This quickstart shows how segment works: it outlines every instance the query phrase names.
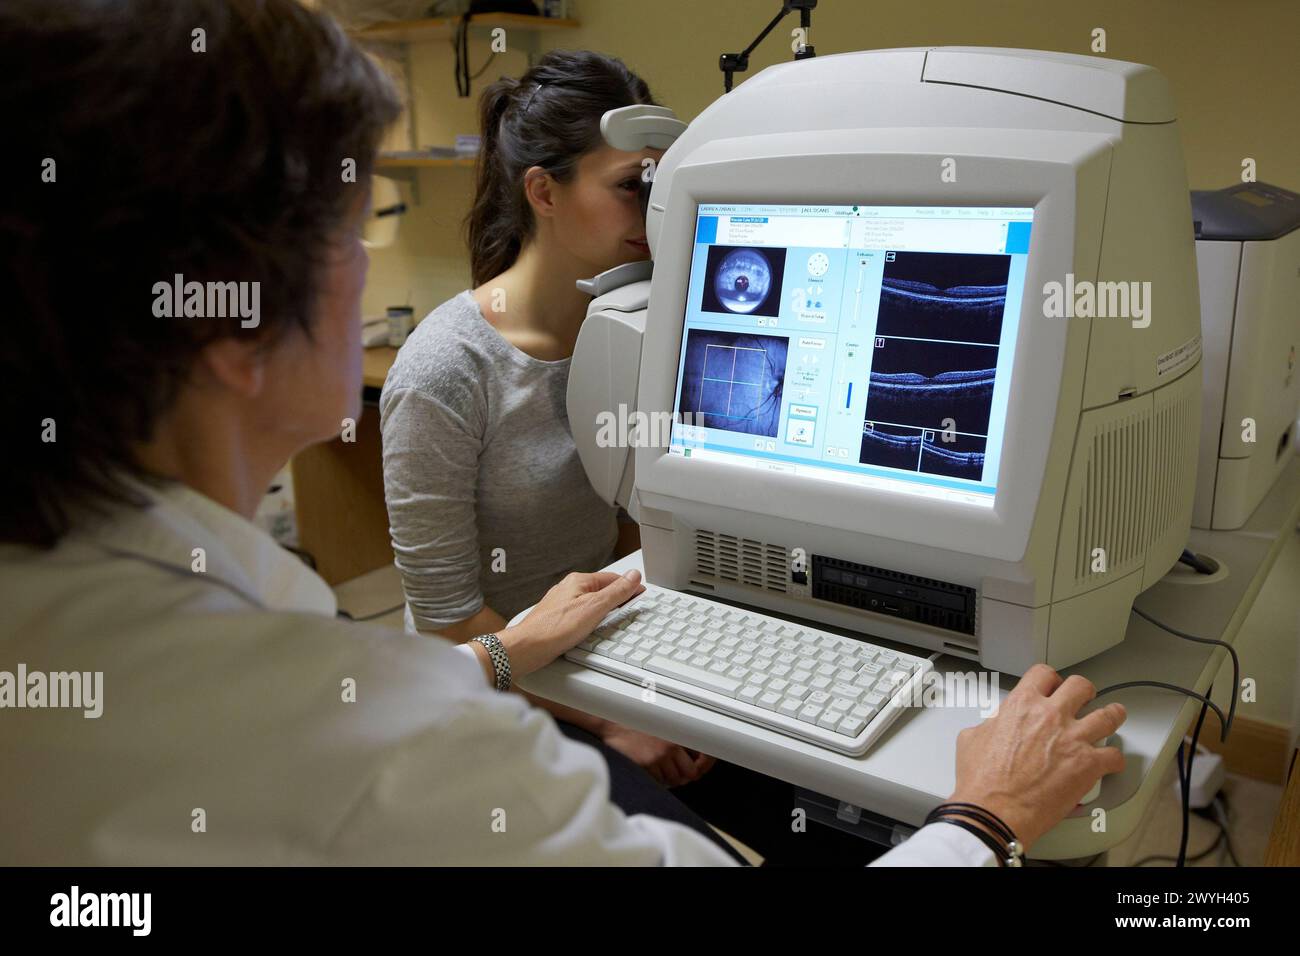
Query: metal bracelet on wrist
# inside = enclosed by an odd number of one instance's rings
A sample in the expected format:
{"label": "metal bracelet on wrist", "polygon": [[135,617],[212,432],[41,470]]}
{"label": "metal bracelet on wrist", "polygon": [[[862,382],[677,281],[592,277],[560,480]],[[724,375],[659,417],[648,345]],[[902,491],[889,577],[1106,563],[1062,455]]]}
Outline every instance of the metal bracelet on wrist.
{"label": "metal bracelet on wrist", "polygon": [[512,684],[511,668],[508,654],[502,642],[495,633],[475,636],[471,641],[481,643],[486,650],[493,667],[495,678],[495,689],[502,692],[510,691]]}

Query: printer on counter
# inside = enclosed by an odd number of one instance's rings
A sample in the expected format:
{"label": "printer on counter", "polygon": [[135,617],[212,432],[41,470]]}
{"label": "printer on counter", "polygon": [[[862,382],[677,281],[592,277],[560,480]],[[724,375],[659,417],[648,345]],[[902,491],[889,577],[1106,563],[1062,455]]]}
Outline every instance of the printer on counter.
{"label": "printer on counter", "polygon": [[1245,183],[1220,190],[1192,192],[1203,338],[1203,414],[1193,526],[1208,529],[1234,529],[1242,527],[1284,469],[1293,452],[1300,401],[1300,370],[1297,366],[1297,350],[1300,345],[1300,194],[1262,183]]}

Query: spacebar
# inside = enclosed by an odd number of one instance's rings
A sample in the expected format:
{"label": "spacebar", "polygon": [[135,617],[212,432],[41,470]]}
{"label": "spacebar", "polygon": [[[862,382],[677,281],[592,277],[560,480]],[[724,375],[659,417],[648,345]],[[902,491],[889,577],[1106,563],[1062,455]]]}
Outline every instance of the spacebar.
{"label": "spacebar", "polygon": [[644,662],[643,668],[652,672],[675,678],[691,685],[710,690],[733,698],[742,685],[738,680],[678,661],[665,656],[654,655]]}

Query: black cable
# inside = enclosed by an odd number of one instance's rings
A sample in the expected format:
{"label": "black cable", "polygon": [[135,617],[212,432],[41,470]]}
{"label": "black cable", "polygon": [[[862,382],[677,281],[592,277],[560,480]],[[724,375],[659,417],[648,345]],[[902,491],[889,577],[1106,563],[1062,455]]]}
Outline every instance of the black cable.
{"label": "black cable", "polygon": [[1226,726],[1226,720],[1221,709],[1207,697],[1196,692],[1167,682],[1143,680],[1118,683],[1099,690],[1095,696],[1098,698],[1113,691],[1144,686],[1171,690],[1200,701],[1214,711],[1219,716],[1222,726]]}
{"label": "black cable", "polygon": [[1189,549],[1185,548],[1179,558],[1178,561],[1191,567],[1201,574],[1213,574],[1216,569],[1211,567],[1198,555]]}
{"label": "black cable", "polygon": [[[1218,834],[1209,847],[1187,858],[1186,862],[1190,863],[1197,862],[1207,857],[1222,845],[1226,848],[1235,866],[1240,866],[1231,845],[1231,839],[1226,818],[1206,818],[1218,827]],[[1149,863],[1156,861],[1172,863],[1176,862],[1176,857],[1163,855],[1150,855],[1130,865],[1134,867],[1142,867]],[[1214,806],[1220,808],[1226,805],[1221,794],[1215,801]],[[1196,810],[1198,816],[1205,817],[1205,812]]]}
{"label": "black cable", "polygon": [[1235,867],[1241,866],[1233,847],[1229,828],[1230,820],[1226,798],[1221,792],[1212,804],[1213,808],[1222,816],[1217,818],[1224,835],[1226,852]]}
{"label": "black cable", "polygon": [[[1224,842],[1226,834],[1221,829],[1212,844],[1204,850],[1186,859],[1188,863],[1198,862],[1213,853]],[[1149,863],[1156,861],[1167,862],[1174,862],[1176,858],[1172,856],[1160,855],[1151,855],[1130,865],[1135,868],[1145,866]]]}
{"label": "black cable", "polygon": [[1228,716],[1207,696],[1166,682],[1154,681],[1133,681],[1112,685],[1097,692],[1097,697],[1117,690],[1138,686],[1148,686],[1171,690],[1199,700],[1202,705],[1191,741],[1191,748],[1184,761],[1185,744],[1179,743],[1178,764],[1182,806],[1182,830],[1176,867],[1185,866],[1190,823],[1189,808],[1192,765],[1207,711],[1212,708],[1221,722],[1221,742],[1226,742],[1234,720],[1240,679],[1240,661],[1235,648],[1221,640],[1195,636],[1167,625],[1134,606],[1131,611],[1155,626],[1182,639],[1197,643],[1222,646],[1228,650],[1233,662],[1233,684]]}
{"label": "black cable", "polygon": [[465,13],[450,39],[454,52],[453,72],[459,97],[469,97],[471,89],[471,81],[478,78],[486,71],[497,55],[493,49],[484,64],[477,72],[471,74],[469,66],[469,48],[468,41],[470,13]]}
{"label": "black cable", "polygon": [[[1176,867],[1185,867],[1190,829],[1189,805],[1193,763],[1208,705],[1208,699],[1202,706],[1192,737],[1185,764],[1185,772],[1182,778],[1182,830],[1178,858]],[[1180,771],[1184,771],[1184,763],[1181,758],[1184,745],[1180,744]]]}
{"label": "black cable", "polygon": [[[1226,648],[1233,661],[1233,685],[1228,717],[1221,730],[1221,741],[1226,741],[1234,719],[1240,684],[1240,666],[1239,655],[1233,646],[1222,640],[1195,636],[1174,628],[1159,621],[1134,605],[1132,612],[1152,624],[1182,639],[1197,643],[1222,646]],[[1216,707],[1216,711],[1221,721],[1225,720],[1222,713]]]}

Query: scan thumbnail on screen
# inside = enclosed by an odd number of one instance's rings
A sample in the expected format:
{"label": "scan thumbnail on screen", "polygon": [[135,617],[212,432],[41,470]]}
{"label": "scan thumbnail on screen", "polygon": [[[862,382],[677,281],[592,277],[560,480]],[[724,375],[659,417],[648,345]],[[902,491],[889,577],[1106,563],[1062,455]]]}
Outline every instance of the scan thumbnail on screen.
{"label": "scan thumbnail on screen", "polygon": [[700,426],[771,438],[777,436],[788,350],[788,338],[776,336],[692,329],[687,336],[679,411],[683,420]]}

